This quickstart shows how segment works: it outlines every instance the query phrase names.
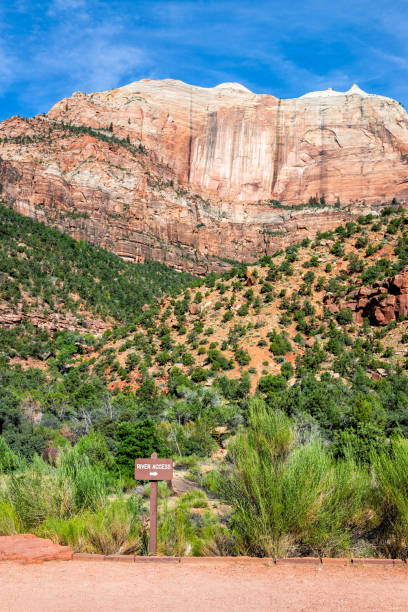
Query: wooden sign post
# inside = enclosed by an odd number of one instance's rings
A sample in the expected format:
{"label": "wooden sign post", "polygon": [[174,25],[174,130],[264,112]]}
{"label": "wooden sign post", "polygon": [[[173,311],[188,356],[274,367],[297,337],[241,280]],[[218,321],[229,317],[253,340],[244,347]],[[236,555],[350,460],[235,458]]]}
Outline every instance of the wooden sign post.
{"label": "wooden sign post", "polygon": [[156,555],[157,551],[157,510],[158,480],[172,480],[173,474],[173,459],[159,459],[156,453],[152,453],[151,457],[147,459],[135,459],[135,479],[140,480],[150,480],[150,530],[149,555]]}

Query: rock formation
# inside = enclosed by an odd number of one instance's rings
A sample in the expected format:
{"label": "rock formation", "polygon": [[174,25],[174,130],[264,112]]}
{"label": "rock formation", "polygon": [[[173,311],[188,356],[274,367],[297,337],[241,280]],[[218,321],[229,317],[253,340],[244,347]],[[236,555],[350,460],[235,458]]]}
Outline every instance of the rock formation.
{"label": "rock formation", "polygon": [[198,273],[224,267],[230,261],[251,261],[324,228],[334,227],[349,217],[350,211],[343,208],[276,207],[276,200],[288,206],[323,197],[330,206],[339,201],[344,205],[374,204],[394,198],[408,202],[408,117],[402,106],[387,97],[366,94],[356,86],[344,93],[332,91],[313,92],[296,99],[282,100],[270,95],[256,95],[237,83],[225,83],[213,88],[194,87],[174,80],[154,81],[147,79],[117,89],[88,95],[78,92],[59,102],[46,114],[28,120],[14,117],[0,124],[0,181],[4,201],[18,211],[54,225],[75,237],[91,241],[137,262],[147,257]]}
{"label": "rock formation", "polygon": [[54,544],[50,539],[40,538],[28,533],[24,534],[5,536],[0,537],[0,561],[15,561],[22,564],[39,563],[46,561],[72,560],[73,554],[71,547]]}
{"label": "rock formation", "polygon": [[408,314],[408,266],[399,274],[394,277],[385,280],[381,283],[377,282],[371,287],[364,286],[349,293],[346,299],[336,304],[331,294],[327,294],[324,299],[325,307],[333,314],[339,313],[342,308],[349,308],[353,313],[354,321],[359,324],[363,323],[364,318],[368,319],[372,325],[381,326],[386,325],[392,321],[397,320],[401,317],[407,318]]}

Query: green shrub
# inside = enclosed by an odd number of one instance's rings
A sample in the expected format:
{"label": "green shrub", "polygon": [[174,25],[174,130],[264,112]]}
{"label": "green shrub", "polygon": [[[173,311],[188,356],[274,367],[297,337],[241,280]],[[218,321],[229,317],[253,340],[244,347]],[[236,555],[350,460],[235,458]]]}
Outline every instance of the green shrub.
{"label": "green shrub", "polygon": [[223,354],[219,349],[213,348],[208,351],[208,362],[211,363],[213,370],[228,370],[232,368],[230,362]]}
{"label": "green shrub", "polygon": [[141,535],[141,530],[140,517],[142,508],[140,498],[132,497],[126,501],[116,500],[88,519],[86,527],[86,534],[95,552],[106,555],[113,554],[140,554],[143,549],[143,541]]}
{"label": "green shrub", "polygon": [[136,458],[149,458],[154,451],[160,456],[166,456],[169,451],[164,441],[159,434],[155,423],[149,419],[145,419],[136,423],[124,422],[118,423],[115,433],[115,437],[117,444],[115,454],[116,464],[121,474],[129,478],[133,478],[135,461]]}
{"label": "green shrub", "polygon": [[370,495],[369,477],[351,461],[334,462],[320,441],[312,439],[304,444],[297,443],[297,432],[288,418],[279,412],[268,412],[261,400],[253,400],[250,405],[248,434],[241,435],[229,446],[229,456],[231,468],[224,471],[219,480],[219,491],[223,498],[233,509],[230,525],[241,553],[259,556],[287,556],[303,554],[330,555],[344,554],[350,550],[353,536],[363,533],[373,526],[376,518],[368,513],[368,503]]}
{"label": "green shrub", "polygon": [[194,368],[191,374],[191,380],[194,382],[201,382],[205,381],[208,377],[208,372],[205,368],[201,367],[197,367],[195,368]]}
{"label": "green shrub", "polygon": [[67,520],[52,518],[46,519],[37,530],[37,535],[48,538],[58,544],[71,546],[74,552],[83,552],[101,554],[146,554],[146,548],[143,541],[143,531],[141,521],[142,500],[133,496],[126,500],[118,499],[109,503],[95,513],[84,513]]}
{"label": "green shrub", "polygon": [[407,559],[408,553],[408,441],[402,438],[396,438],[391,443],[390,448],[377,455],[372,455],[372,460],[378,495],[378,503],[381,508],[383,520],[379,530],[379,546],[381,551],[389,557]]}
{"label": "green shrub", "polygon": [[249,311],[249,307],[248,303],[241,305],[237,312],[238,315],[243,317],[247,316]]}
{"label": "green shrub", "polygon": [[284,355],[292,350],[291,344],[287,337],[287,335],[283,332],[280,334],[274,330],[268,334],[271,342],[269,349],[274,355]]}
{"label": "green shrub", "polygon": [[241,348],[237,348],[234,353],[237,361],[240,365],[247,365],[250,363],[251,359],[250,354],[245,350]]}
{"label": "green shrub", "polygon": [[11,505],[23,531],[28,532],[36,528],[47,518],[69,518],[75,512],[75,505],[73,487],[70,481],[62,479],[40,460],[36,460],[30,468],[22,474],[9,476],[6,499]]}
{"label": "green shrub", "polygon": [[103,470],[109,470],[113,468],[114,464],[114,459],[107,447],[106,438],[99,432],[92,431],[80,439],[75,446],[73,453],[77,453],[81,456],[85,456],[88,458],[90,466],[96,466]]}
{"label": "green shrub", "polygon": [[10,502],[0,500],[0,536],[14,535],[21,532],[21,526],[20,521],[16,512],[13,506]]}
{"label": "green shrub", "polygon": [[337,322],[341,325],[345,325],[351,323],[353,320],[353,316],[352,311],[348,308],[341,308],[339,312],[336,316],[336,318]]}
{"label": "green shrub", "polygon": [[10,473],[16,470],[21,467],[22,463],[21,459],[13,452],[7,444],[4,438],[0,435],[0,474],[5,474]]}
{"label": "green shrub", "polygon": [[232,546],[224,548],[220,541],[226,542],[229,538],[219,524],[216,515],[209,510],[205,510],[199,517],[191,512],[192,508],[204,508],[206,503],[205,493],[201,492],[191,491],[182,495],[174,507],[170,508],[166,502],[159,513],[158,530],[158,551],[162,554],[168,555],[201,556],[205,554],[217,555],[222,554],[231,554]]}
{"label": "green shrub", "polygon": [[286,361],[282,364],[281,369],[281,374],[287,379],[291,378],[292,377],[294,373],[294,369],[291,363]]}
{"label": "green shrub", "polygon": [[83,455],[74,450],[62,453],[58,461],[58,473],[60,486],[64,483],[69,483],[71,486],[71,492],[74,505],[74,511],[79,511],[84,509],[88,509],[93,511],[99,508],[105,501],[107,493],[107,480],[106,475],[100,467],[91,465],[87,455]]}

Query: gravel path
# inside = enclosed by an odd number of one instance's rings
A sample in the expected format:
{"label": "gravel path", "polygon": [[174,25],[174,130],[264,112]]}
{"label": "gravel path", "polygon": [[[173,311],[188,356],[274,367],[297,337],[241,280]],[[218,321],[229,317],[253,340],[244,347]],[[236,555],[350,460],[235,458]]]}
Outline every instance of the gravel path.
{"label": "gravel path", "polygon": [[196,560],[187,564],[91,562],[50,562],[37,565],[24,565],[8,562],[0,563],[0,612],[55,612],[110,611],[188,612],[293,611],[338,611],[367,610],[408,611],[408,570],[401,567],[366,566],[362,567],[278,566],[250,562],[207,561]]}

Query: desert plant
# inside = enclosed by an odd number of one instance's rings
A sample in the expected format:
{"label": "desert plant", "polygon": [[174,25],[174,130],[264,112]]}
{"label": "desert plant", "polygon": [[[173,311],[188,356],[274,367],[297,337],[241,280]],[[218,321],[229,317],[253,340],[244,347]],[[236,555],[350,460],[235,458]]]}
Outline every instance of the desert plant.
{"label": "desert plant", "polygon": [[71,516],[75,507],[73,490],[70,482],[59,478],[55,472],[39,459],[35,459],[32,466],[25,473],[10,476],[6,493],[6,500],[10,503],[23,531],[29,531],[38,526],[48,517],[62,518]]}
{"label": "desert plant", "polygon": [[372,457],[373,470],[375,477],[378,496],[378,501],[383,519],[379,529],[379,549],[389,557],[406,559],[408,555],[408,443],[406,439],[396,438],[390,443],[390,448]]}
{"label": "desert plant", "polygon": [[303,444],[298,443],[296,429],[288,417],[279,412],[269,412],[262,400],[258,399],[250,403],[248,433],[239,435],[229,449],[231,468],[224,471],[219,481],[219,491],[225,501],[233,507],[230,525],[241,553],[262,556],[285,556],[295,554],[306,554],[333,555],[351,548],[351,533],[364,532],[370,521],[366,512],[369,496],[369,477],[350,460],[335,463],[319,439],[313,437]]}
{"label": "desert plant", "polygon": [[58,485],[63,487],[63,483],[70,484],[76,512],[85,509],[95,510],[104,504],[107,493],[107,483],[106,474],[99,467],[91,465],[87,455],[82,454],[74,448],[73,450],[63,453],[58,462]]}
{"label": "desert plant", "polygon": [[85,512],[69,519],[55,518],[48,518],[40,525],[36,532],[39,536],[49,538],[56,543],[71,546],[75,552],[85,552],[103,554],[128,554],[137,553],[142,555],[145,551],[143,545],[143,528],[140,517],[142,505],[141,498],[131,497],[126,500],[122,499],[116,499],[94,513]]}
{"label": "desert plant", "polygon": [[162,554],[173,555],[201,556],[211,549],[217,549],[217,541],[220,545],[216,554],[222,554],[222,544],[220,539],[215,542],[215,537],[224,531],[219,524],[217,517],[208,509],[204,509],[206,505],[206,495],[201,491],[189,491],[181,496],[174,507],[170,508],[166,500],[159,513],[158,532],[158,549]]}
{"label": "desert plant", "polygon": [[22,461],[10,448],[7,444],[4,438],[0,435],[0,474],[6,474],[11,472],[17,469],[22,466]]}
{"label": "desert plant", "polygon": [[10,502],[0,500],[0,536],[14,535],[20,532],[21,528],[19,519],[14,508]]}
{"label": "desert plant", "polygon": [[94,549],[94,551],[103,554],[128,554],[141,553],[143,546],[140,517],[141,507],[140,498],[132,497],[126,501],[122,500],[116,500],[106,507],[99,510],[96,514],[91,516],[86,526],[86,535]]}
{"label": "desert plant", "polygon": [[86,534],[86,530],[87,514],[82,515],[78,515],[68,519],[52,517],[48,517],[39,526],[36,531],[37,536],[51,539],[54,543],[65,546],[70,546],[74,552],[94,552],[87,539]]}

